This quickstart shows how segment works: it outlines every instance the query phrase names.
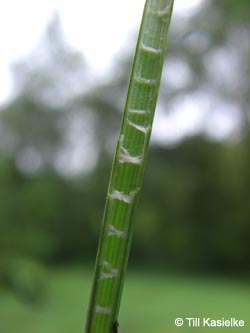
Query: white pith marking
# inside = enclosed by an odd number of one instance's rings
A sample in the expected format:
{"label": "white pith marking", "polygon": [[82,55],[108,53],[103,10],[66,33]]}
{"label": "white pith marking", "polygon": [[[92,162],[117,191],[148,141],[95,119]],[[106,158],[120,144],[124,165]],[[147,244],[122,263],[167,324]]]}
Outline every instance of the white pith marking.
{"label": "white pith marking", "polygon": [[114,278],[118,276],[119,270],[116,268],[112,267],[112,265],[107,262],[104,261],[102,265],[108,269],[108,272],[101,272],[100,276],[100,280],[105,279]]}
{"label": "white pith marking", "polygon": [[111,313],[111,309],[109,307],[105,307],[98,305],[95,307],[95,312],[98,313],[100,313],[106,315],[110,315]]}
{"label": "white pith marking", "polygon": [[129,109],[128,112],[132,114],[138,114],[143,115],[149,113],[149,111],[148,110],[138,109]]}
{"label": "white pith marking", "polygon": [[122,163],[128,163],[140,165],[142,161],[142,159],[141,155],[137,156],[133,156],[123,147],[121,147],[119,162]]}
{"label": "white pith marking", "polygon": [[131,196],[126,194],[123,192],[115,190],[113,190],[113,192],[109,195],[111,199],[116,199],[124,202],[129,204],[131,201]]}
{"label": "white pith marking", "polygon": [[128,120],[128,124],[136,129],[141,132],[145,134],[150,130],[150,127],[149,126],[145,127],[146,126],[139,125],[135,123],[130,120]]}
{"label": "white pith marking", "polygon": [[157,11],[157,15],[160,17],[164,17],[168,15],[169,13],[170,15],[171,5],[172,4],[168,3],[165,8],[161,9]]}
{"label": "white pith marking", "polygon": [[109,225],[108,232],[108,236],[112,236],[114,235],[118,237],[119,238],[125,238],[125,232],[121,230],[118,229],[112,225]]}
{"label": "white pith marking", "polygon": [[141,84],[144,84],[152,86],[156,85],[156,80],[154,79],[150,79],[137,76],[134,76],[135,81]]}
{"label": "white pith marking", "polygon": [[156,55],[160,55],[162,51],[162,50],[151,46],[145,45],[143,42],[141,45],[141,50],[142,50],[148,53]]}

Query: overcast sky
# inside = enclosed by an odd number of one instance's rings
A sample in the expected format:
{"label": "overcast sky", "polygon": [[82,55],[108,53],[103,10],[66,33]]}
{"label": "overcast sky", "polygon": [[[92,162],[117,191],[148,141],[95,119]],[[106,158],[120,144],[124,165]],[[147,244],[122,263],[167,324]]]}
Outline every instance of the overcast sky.
{"label": "overcast sky", "polygon": [[[145,0],[97,0],[93,1],[83,0],[45,0],[41,1],[29,0],[9,0],[0,2],[0,45],[1,49],[0,66],[0,103],[5,102],[11,92],[11,78],[9,68],[10,64],[14,61],[29,54],[34,49],[43,33],[49,21],[56,11],[61,19],[66,37],[71,44],[83,52],[90,67],[94,70],[102,72],[109,66],[113,55],[121,49],[129,38],[132,31],[138,28],[140,21]],[[203,1],[201,0],[175,0],[175,15],[192,15]]]}

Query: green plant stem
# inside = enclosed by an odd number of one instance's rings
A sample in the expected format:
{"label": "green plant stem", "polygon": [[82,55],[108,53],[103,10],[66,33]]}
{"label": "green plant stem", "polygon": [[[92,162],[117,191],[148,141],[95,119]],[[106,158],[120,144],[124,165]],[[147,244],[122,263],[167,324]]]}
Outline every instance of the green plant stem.
{"label": "green plant stem", "polygon": [[167,46],[167,35],[173,7],[173,0],[147,0],[145,6],[131,74],[127,98],[119,137],[114,159],[108,192],[96,263],[95,273],[86,326],[86,333],[108,333],[115,332],[114,325],[117,319],[126,267],[128,259],[133,230],[133,215],[135,206],[142,183],[155,108],[160,84],[161,74]]}

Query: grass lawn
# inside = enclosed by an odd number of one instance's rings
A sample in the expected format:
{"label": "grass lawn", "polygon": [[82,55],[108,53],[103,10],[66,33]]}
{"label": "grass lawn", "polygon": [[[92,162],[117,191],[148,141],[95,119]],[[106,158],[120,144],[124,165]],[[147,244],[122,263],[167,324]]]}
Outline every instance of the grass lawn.
{"label": "grass lawn", "polygon": [[[196,333],[215,332],[221,333],[230,332],[234,333],[241,332],[248,332],[250,328],[250,285],[236,280],[228,280],[221,278],[211,278],[193,277],[181,275],[169,275],[140,272],[128,272],[125,285],[119,320],[120,324],[119,333],[185,333],[192,332]],[[46,297],[42,304],[34,305],[29,305],[21,303],[9,292],[1,290],[0,303],[0,333],[83,333],[92,275],[90,270],[81,270],[74,268],[64,268],[49,272],[46,276]],[[189,328],[187,324],[179,328],[173,324],[176,317],[210,317],[216,319],[236,317],[245,320],[245,328],[211,328],[207,327]]]}

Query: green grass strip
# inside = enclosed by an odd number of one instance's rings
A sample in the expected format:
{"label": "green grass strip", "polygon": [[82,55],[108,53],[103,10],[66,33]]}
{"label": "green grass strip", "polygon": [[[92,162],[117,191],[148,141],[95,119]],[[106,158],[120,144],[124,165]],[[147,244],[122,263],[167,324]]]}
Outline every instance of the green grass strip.
{"label": "green grass strip", "polygon": [[[117,331],[116,326],[123,284],[133,231],[133,215],[136,202],[141,188],[153,120],[158,94],[163,64],[167,46],[167,38],[174,0],[147,0],[145,6],[132,69],[125,108],[119,137],[114,159],[108,192],[96,263],[95,273],[86,326],[86,333],[113,333]],[[133,300],[130,305],[133,306]]]}

